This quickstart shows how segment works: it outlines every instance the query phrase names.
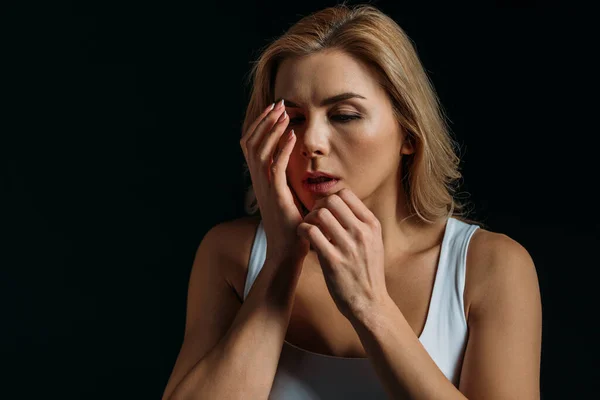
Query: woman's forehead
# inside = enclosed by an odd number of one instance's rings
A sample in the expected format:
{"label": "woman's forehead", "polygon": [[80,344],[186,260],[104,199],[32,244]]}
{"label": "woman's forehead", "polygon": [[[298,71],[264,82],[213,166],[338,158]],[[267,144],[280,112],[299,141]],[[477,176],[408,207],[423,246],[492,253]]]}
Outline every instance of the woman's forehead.
{"label": "woman's forehead", "polygon": [[342,93],[351,92],[360,94],[366,98],[373,97],[378,94],[378,85],[371,71],[363,63],[344,53],[338,52],[320,52],[307,56],[285,59],[280,65],[277,72],[274,91],[275,98],[287,98],[291,100],[320,102],[322,99]]}

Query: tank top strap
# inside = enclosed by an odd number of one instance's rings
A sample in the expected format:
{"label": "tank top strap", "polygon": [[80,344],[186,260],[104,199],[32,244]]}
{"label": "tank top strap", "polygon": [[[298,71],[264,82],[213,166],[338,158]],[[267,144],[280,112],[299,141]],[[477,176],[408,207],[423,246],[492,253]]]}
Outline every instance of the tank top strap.
{"label": "tank top strap", "polygon": [[248,295],[253,284],[261,270],[266,257],[267,242],[262,220],[260,220],[255,235],[254,241],[252,247],[248,265],[248,269],[246,281],[245,283],[243,299],[245,300]]}
{"label": "tank top strap", "polygon": [[452,382],[456,383],[460,373],[460,365],[466,344],[468,328],[464,308],[464,294],[466,271],[466,258],[468,245],[473,234],[480,226],[465,223],[454,218],[449,218],[441,249],[436,278],[431,296],[429,312],[426,324],[420,340],[437,365]]}

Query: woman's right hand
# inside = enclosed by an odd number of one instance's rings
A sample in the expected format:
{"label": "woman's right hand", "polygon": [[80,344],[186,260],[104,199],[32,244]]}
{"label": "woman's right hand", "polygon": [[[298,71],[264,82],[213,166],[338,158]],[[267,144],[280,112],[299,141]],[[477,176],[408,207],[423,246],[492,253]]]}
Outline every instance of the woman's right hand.
{"label": "woman's right hand", "polygon": [[242,135],[240,142],[249,170],[253,187],[261,214],[263,225],[267,239],[267,259],[283,260],[287,257],[303,257],[308,253],[310,245],[307,240],[298,236],[296,231],[297,227],[303,220],[302,207],[297,197],[287,183],[286,171],[289,159],[297,138],[292,129],[289,134],[283,135],[289,123],[289,119],[282,100],[275,105],[271,105],[264,110]]}

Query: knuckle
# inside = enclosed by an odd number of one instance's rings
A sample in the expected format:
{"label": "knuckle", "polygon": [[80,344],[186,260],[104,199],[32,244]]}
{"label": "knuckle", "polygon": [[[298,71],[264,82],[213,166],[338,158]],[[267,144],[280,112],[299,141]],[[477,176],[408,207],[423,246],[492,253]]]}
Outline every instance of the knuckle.
{"label": "knuckle", "polygon": [[311,236],[312,236],[316,235],[318,228],[314,225],[310,225],[307,229],[307,233]]}
{"label": "knuckle", "polygon": [[371,215],[369,221],[369,225],[377,231],[381,229],[381,225],[379,220],[373,215]]}
{"label": "knuckle", "polygon": [[373,217],[372,221],[372,225],[375,229],[376,231],[380,231],[381,229],[381,224],[379,220],[375,217]]}
{"label": "knuckle", "polygon": [[268,161],[270,161],[270,155],[267,153],[263,151],[261,151],[260,153],[259,151],[258,157],[259,161],[263,164],[267,164]]}
{"label": "knuckle", "polygon": [[323,220],[328,217],[329,212],[330,211],[325,208],[319,208],[316,212],[316,217],[321,220]]}
{"label": "knuckle", "polygon": [[256,142],[250,139],[248,141],[247,139],[244,145],[245,145],[245,149],[249,152],[253,152],[254,148],[254,143]]}
{"label": "knuckle", "polygon": [[362,229],[357,229],[356,233],[355,234],[358,239],[362,240],[366,239],[369,235]]}
{"label": "knuckle", "polygon": [[339,255],[335,254],[331,256],[331,258],[332,262],[330,263],[331,267],[330,267],[333,272],[336,272],[337,270],[337,266],[342,264],[343,263],[343,259]]}
{"label": "knuckle", "polygon": [[326,199],[326,203],[331,206],[333,206],[337,204],[341,201],[341,199],[337,194],[333,194]]}

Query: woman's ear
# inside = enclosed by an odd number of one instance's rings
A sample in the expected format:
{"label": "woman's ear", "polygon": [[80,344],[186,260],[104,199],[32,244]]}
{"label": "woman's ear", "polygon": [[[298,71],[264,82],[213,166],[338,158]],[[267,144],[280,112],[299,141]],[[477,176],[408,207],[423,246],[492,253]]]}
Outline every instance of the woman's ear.
{"label": "woman's ear", "polygon": [[407,134],[403,134],[403,136],[401,146],[400,153],[406,155],[413,154],[415,151],[414,145],[414,141],[411,136]]}

